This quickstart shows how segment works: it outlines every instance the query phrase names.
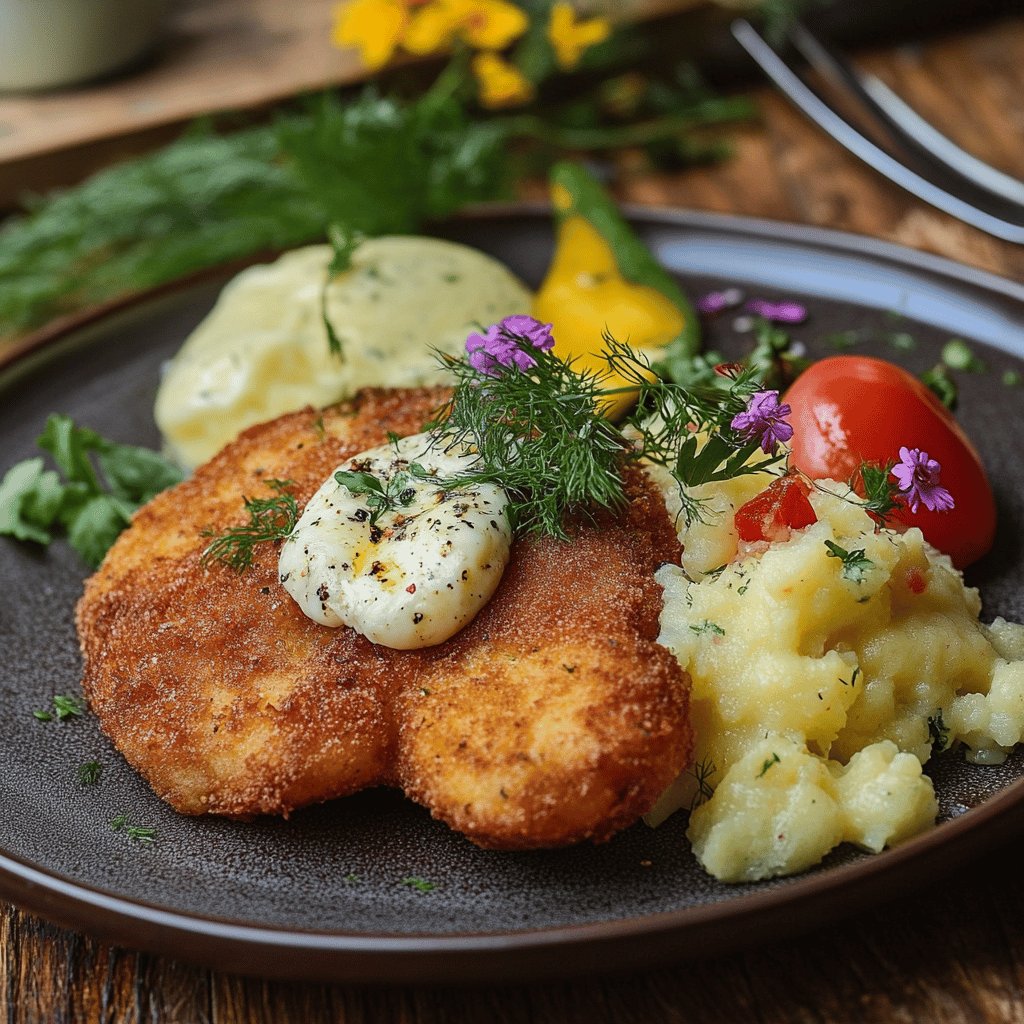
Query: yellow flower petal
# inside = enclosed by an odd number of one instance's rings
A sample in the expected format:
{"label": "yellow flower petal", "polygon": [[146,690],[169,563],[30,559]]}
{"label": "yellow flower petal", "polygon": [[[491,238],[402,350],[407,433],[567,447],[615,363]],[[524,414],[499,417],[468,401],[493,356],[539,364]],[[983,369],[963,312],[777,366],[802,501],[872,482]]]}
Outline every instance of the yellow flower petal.
{"label": "yellow flower petal", "polygon": [[404,0],[353,0],[335,9],[335,21],[332,33],[332,41],[336,46],[358,48],[363,62],[370,70],[377,70],[388,62],[400,42],[408,20],[408,8]]}
{"label": "yellow flower petal", "polygon": [[495,108],[519,105],[532,99],[535,93],[534,85],[513,65],[492,52],[480,52],[473,58],[472,69],[478,81],[480,102],[485,106]]}
{"label": "yellow flower petal", "polygon": [[463,9],[461,33],[464,40],[474,48],[497,51],[504,49],[523,34],[529,26],[529,20],[525,12],[515,5],[504,0],[464,0],[460,5]]}
{"label": "yellow flower petal", "polygon": [[403,41],[404,48],[413,54],[422,55],[434,53],[450,46],[461,26],[463,15],[459,4],[444,0],[423,4],[417,12],[413,14]]}
{"label": "yellow flower petal", "polygon": [[570,70],[576,67],[584,52],[592,46],[605,40],[610,35],[611,27],[607,19],[601,18],[578,20],[572,5],[564,0],[559,0],[552,7],[548,30],[548,37],[554,51],[557,62],[563,69]]}

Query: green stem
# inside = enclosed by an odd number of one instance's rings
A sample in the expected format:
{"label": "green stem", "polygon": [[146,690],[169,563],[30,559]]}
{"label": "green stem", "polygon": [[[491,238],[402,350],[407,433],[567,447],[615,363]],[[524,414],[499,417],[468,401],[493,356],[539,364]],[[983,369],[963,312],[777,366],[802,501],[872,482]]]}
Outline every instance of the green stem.
{"label": "green stem", "polygon": [[646,145],[681,133],[694,127],[748,119],[754,115],[754,107],[745,96],[704,101],[687,112],[628,125],[591,128],[574,128],[555,125],[535,115],[520,115],[499,121],[510,137],[525,137],[570,150],[597,150]]}

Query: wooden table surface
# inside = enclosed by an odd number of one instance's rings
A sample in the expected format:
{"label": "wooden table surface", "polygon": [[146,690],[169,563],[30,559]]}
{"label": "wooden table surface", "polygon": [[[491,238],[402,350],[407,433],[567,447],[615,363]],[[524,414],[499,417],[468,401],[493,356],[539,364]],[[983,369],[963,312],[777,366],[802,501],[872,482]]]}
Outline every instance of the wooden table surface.
{"label": "wooden table surface", "polygon": [[[219,974],[203,968],[106,946],[0,906],[0,1020],[12,1024],[163,1022],[230,1024],[237,1022],[533,1022],[615,1021],[623,1024],[659,1022],[965,1022],[1024,1021],[1024,880],[1020,843],[1010,843],[938,884],[796,940],[779,940],[735,955],[671,966],[628,977],[605,976],[554,983],[466,988],[366,988],[276,983]],[[918,203],[847,156],[769,91],[760,91],[762,122],[738,132],[736,157],[724,165],[669,176],[629,178],[621,195],[634,201],[672,204],[829,226],[884,238],[1024,280],[1024,249],[998,242]],[[906,98],[975,153],[1018,177],[1024,177],[1024,16],[916,47],[862,54],[864,62],[898,88]]]}

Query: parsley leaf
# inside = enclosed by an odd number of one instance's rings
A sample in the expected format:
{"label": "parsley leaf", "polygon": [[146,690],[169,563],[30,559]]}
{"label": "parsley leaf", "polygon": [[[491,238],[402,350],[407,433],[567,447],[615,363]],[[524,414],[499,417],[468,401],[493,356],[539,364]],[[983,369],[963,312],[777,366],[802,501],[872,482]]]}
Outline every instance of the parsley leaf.
{"label": "parsley leaf", "polygon": [[845,579],[858,584],[864,581],[869,571],[874,567],[875,563],[866,557],[864,549],[856,549],[852,551],[848,551],[830,540],[824,542],[827,549],[827,556],[841,559],[840,575]]}
{"label": "parsley leaf", "polygon": [[80,698],[73,695],[57,695],[52,698],[53,712],[46,710],[37,710],[32,713],[37,720],[47,722],[55,720],[63,721],[71,717],[81,717],[85,710],[85,702]]}
{"label": "parsley leaf", "polygon": [[61,473],[45,469],[42,458],[32,458],[12,466],[0,483],[0,534],[45,545],[52,541],[58,526],[65,530],[69,542],[89,566],[96,567],[135,511],[142,504],[181,479],[181,472],[158,454],[144,448],[112,442],[86,428],[79,427],[68,417],[54,414],[49,417],[37,443],[54,461]]}
{"label": "parsley leaf", "polygon": [[884,524],[894,510],[901,506],[898,487],[891,473],[893,462],[883,466],[863,462],[858,473],[864,492],[863,508]]}

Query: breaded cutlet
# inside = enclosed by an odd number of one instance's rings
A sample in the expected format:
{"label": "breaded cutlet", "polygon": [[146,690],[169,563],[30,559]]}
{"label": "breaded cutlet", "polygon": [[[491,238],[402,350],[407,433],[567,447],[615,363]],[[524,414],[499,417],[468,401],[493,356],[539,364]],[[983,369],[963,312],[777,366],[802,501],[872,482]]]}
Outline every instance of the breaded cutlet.
{"label": "breaded cutlet", "polygon": [[688,680],[670,653],[656,644],[662,591],[652,577],[660,564],[679,559],[679,543],[658,492],[637,469],[628,471],[626,510],[571,525],[572,541],[519,538],[497,593],[469,625],[441,645],[408,652],[377,646],[347,627],[328,628],[307,618],[278,582],[278,546],[263,543],[245,572],[201,560],[210,534],[245,521],[242,498],[270,495],[268,480],[287,480],[301,507],[341,462],[396,435],[415,433],[447,396],[443,389],[369,390],[322,413],[307,409],[249,429],[184,482],[142,507],[87,585],[76,615],[84,661],[84,691],[106,734],[160,796],[182,813],[241,817],[281,813],[377,785],[395,786],[481,846],[508,849],[560,846],[586,839],[602,841],[636,820],[689,762]]}

